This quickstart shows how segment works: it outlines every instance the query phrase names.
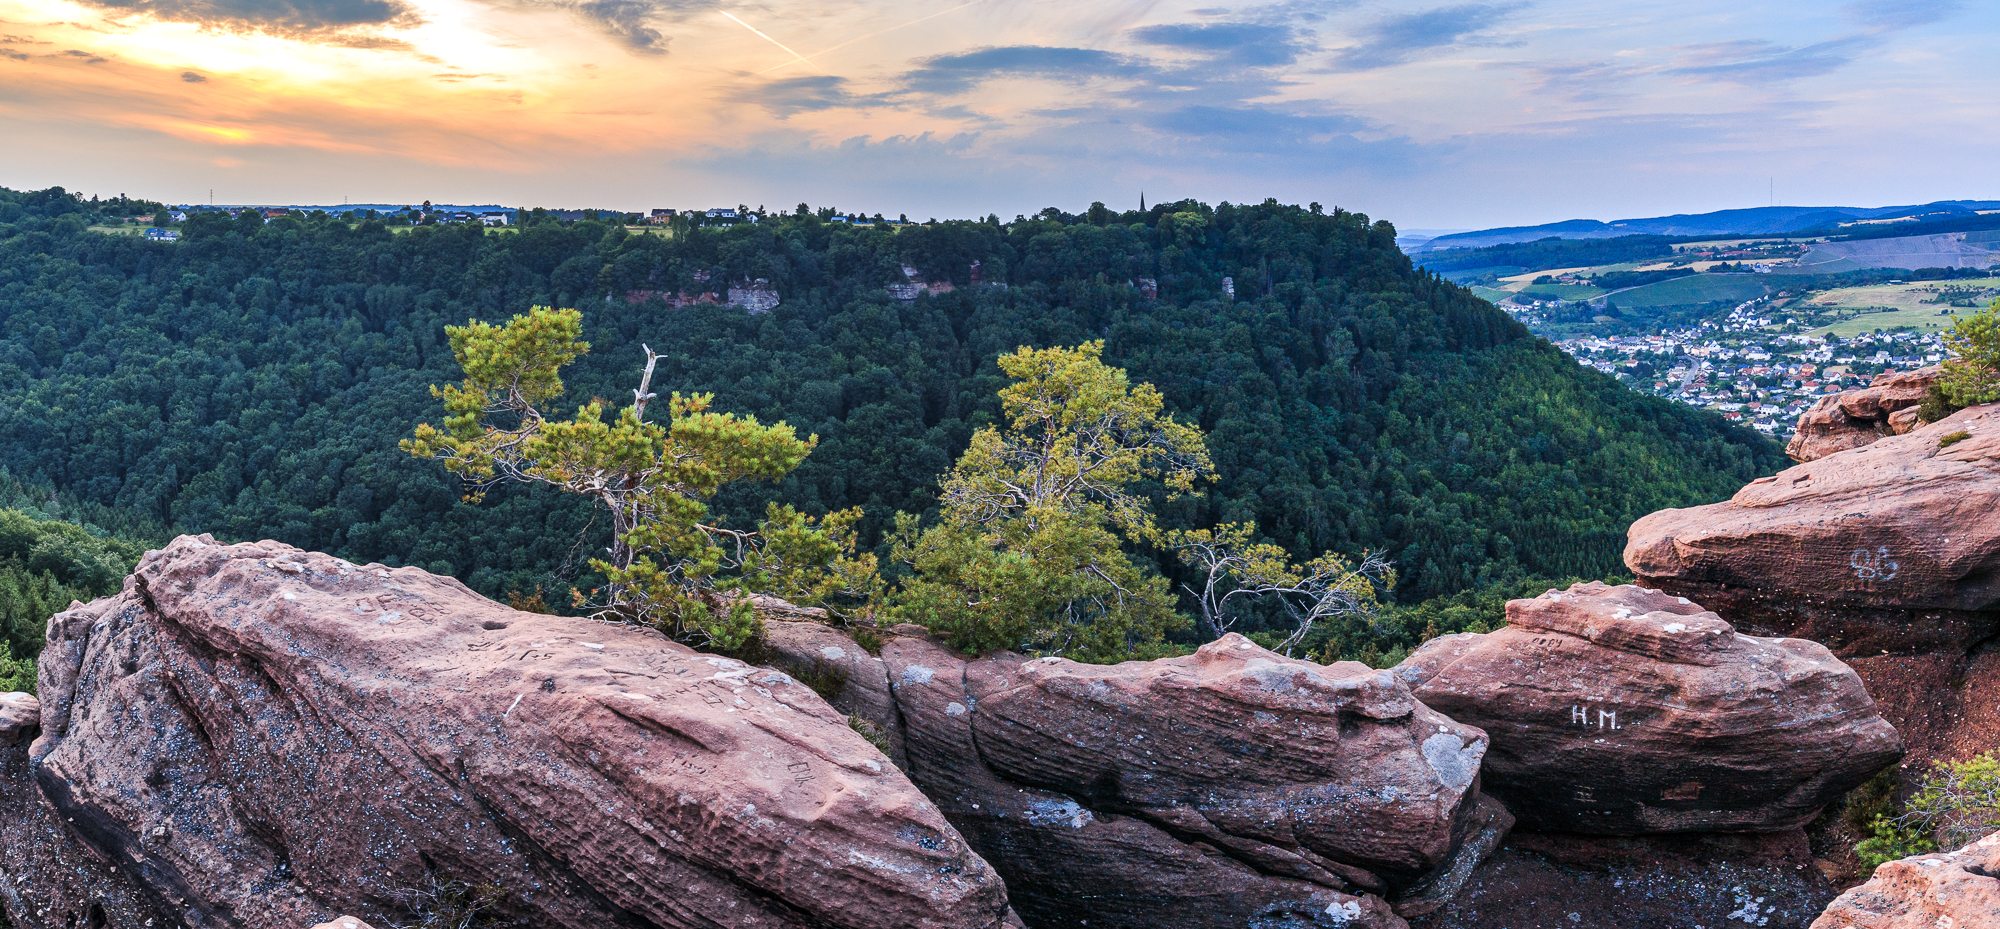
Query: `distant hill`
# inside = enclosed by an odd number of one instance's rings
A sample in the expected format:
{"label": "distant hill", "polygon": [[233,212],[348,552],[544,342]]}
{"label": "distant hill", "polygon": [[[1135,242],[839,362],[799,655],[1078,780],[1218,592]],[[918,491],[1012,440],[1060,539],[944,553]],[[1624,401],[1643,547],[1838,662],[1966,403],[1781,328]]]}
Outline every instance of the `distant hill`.
{"label": "distant hill", "polygon": [[1636,235],[1689,236],[1782,235],[1831,233],[1856,224],[1903,222],[1921,224],[1966,218],[1985,211],[2000,210],[2000,201],[1961,200],[1875,208],[1843,207],[1777,206],[1610,221],[1578,219],[1533,226],[1506,227],[1437,236],[1407,247],[1411,253],[1530,242],[1546,239],[1597,239]]}
{"label": "distant hill", "polygon": [[2000,229],[1884,238],[1869,238],[1820,242],[1811,245],[1796,263],[1800,269],[1816,273],[1834,273],[1865,269],[1894,268],[1911,270],[1931,268],[1988,268],[2000,264]]}
{"label": "distant hill", "polygon": [[[456,377],[442,328],[474,316],[497,321],[536,304],[582,307],[591,351],[566,376],[572,401],[629,394],[643,343],[661,352],[658,388],[714,392],[721,408],[789,422],[821,443],[791,478],[722,500],[724,514],[739,519],[774,498],[816,510],[862,505],[871,544],[895,513],[934,506],[937,479],[996,412],[997,356],[1016,347],[1106,340],[1106,358],[1159,387],[1173,410],[1207,429],[1222,479],[1205,495],[1167,508],[1178,525],[1252,519],[1295,553],[1382,551],[1396,562],[1400,596],[1410,601],[1525,578],[1599,577],[1617,571],[1627,525],[1652,510],[1717,500],[1783,461],[1774,444],[1717,416],[1637,393],[1575,362],[1481,299],[1419,270],[1393,245],[1394,228],[1357,214],[1268,205],[1157,204],[1150,211],[867,229],[796,216],[667,238],[529,214],[515,235],[449,225],[393,234],[384,226],[317,215],[271,222],[197,214],[173,245],[90,232],[86,205],[68,197],[0,192],[0,466],[72,499],[117,507],[176,530],[278,540],[360,559],[421,565],[495,594],[540,589],[561,603],[590,549],[589,503],[551,493],[504,493],[471,507],[442,469],[399,452],[395,442],[440,410],[425,386]],[[774,305],[729,306],[726,291],[758,280]]]}

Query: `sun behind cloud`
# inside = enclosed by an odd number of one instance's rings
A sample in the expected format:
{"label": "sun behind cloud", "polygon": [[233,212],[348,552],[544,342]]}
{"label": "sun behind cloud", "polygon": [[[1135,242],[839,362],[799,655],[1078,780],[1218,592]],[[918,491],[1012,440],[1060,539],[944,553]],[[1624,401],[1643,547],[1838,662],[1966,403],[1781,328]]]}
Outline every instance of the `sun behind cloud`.
{"label": "sun behind cloud", "polygon": [[[1778,175],[1825,177],[1824,199],[1913,200],[1956,193],[1921,185],[1990,161],[1999,130],[1983,117],[1979,81],[1955,79],[2000,30],[1994,10],[1956,0],[1847,0],[1833,16],[1707,0],[1658,7],[1577,0],[1435,0],[1406,4],[1304,3],[1270,0],[327,0],[0,0],[0,185],[117,188],[149,183],[155,197],[203,197],[214,187],[243,202],[300,202],[342,196],[623,207],[812,202],[919,216],[1008,212],[1164,195],[1327,202],[1424,225],[1541,219],[1551,185],[1630,214],[1734,205]],[[1955,140],[1914,167],[1892,141],[1901,133]],[[1825,174],[1824,140],[1841,138],[1843,175]]]}

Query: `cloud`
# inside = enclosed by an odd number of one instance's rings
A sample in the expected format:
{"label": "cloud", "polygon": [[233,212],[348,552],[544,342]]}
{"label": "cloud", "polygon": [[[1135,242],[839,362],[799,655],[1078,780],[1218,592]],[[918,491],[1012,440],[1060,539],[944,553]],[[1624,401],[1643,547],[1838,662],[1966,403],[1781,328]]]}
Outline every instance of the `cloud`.
{"label": "cloud", "polygon": [[1917,27],[1939,21],[1954,15],[1965,8],[1965,0],[1855,0],[1846,6],[1845,12],[1864,27],[1872,30],[1891,31]]}
{"label": "cloud", "polygon": [[191,71],[184,71],[180,76],[181,80],[188,83],[205,83],[209,80],[205,75]]}
{"label": "cloud", "polygon": [[846,78],[832,75],[812,75],[772,80],[755,86],[735,89],[726,96],[732,102],[760,106],[781,120],[800,113],[815,112],[837,109],[857,109],[883,105],[887,97],[879,94],[858,94],[852,91]]}
{"label": "cloud", "polygon": [[1819,76],[1846,66],[1880,43],[1874,37],[1856,35],[1800,46],[1786,46],[1762,40],[1746,40],[1686,46],[1668,73],[1752,84],[1786,81]]}
{"label": "cloud", "polygon": [[1965,9],[1964,0],[1851,0],[1843,10],[1858,27],[1828,40],[1795,46],[1758,39],[1697,44],[1682,47],[1666,73],[1705,78],[1750,85],[1773,83],[1816,77],[1847,67],[1884,46],[1895,33],[1940,21]]}
{"label": "cloud", "polygon": [[1368,122],[1355,117],[1335,114],[1300,113],[1268,107],[1192,105],[1169,110],[1145,119],[1146,124],[1161,132],[1185,139],[1201,139],[1250,143],[1255,148],[1273,142],[1296,143],[1340,134],[1349,135],[1368,128]]}
{"label": "cloud", "polygon": [[1292,25],[1322,22],[1332,15],[1355,5],[1358,0],[1280,0],[1280,2],[1243,6],[1216,6],[1192,9],[1190,14],[1206,18]]}
{"label": "cloud", "polygon": [[1163,24],[1138,28],[1129,33],[1134,39],[1149,45],[1199,54],[1217,61],[1245,67],[1268,67],[1291,64],[1298,59],[1303,50],[1303,43],[1295,30],[1289,26],[1273,23],[1233,22]]}
{"label": "cloud", "polygon": [[521,9],[555,9],[566,10],[636,52],[651,55],[665,54],[671,39],[661,28],[664,24],[682,21],[695,14],[711,12],[722,8],[718,0],[488,0],[500,6]]}
{"label": "cloud", "polygon": [[1390,17],[1376,22],[1358,33],[1355,44],[1342,51],[1336,59],[1336,65],[1343,70],[1368,70],[1403,64],[1426,52],[1466,44],[1479,39],[1481,34],[1520,8],[1519,4],[1471,3]]}
{"label": "cloud", "polygon": [[5,58],[17,61],[28,61],[32,56],[26,53],[11,49],[0,48],[0,58]]}
{"label": "cloud", "polygon": [[1555,63],[1516,62],[1508,65],[1523,70],[1529,81],[1529,87],[1536,95],[1554,95],[1573,102],[1598,102],[1631,97],[1628,83],[1650,72],[1646,67],[1599,61],[1567,61]]}
{"label": "cloud", "polygon": [[256,30],[281,34],[305,35],[338,31],[357,27],[387,25],[412,15],[400,0],[79,0],[85,4],[114,13],[145,14],[164,20],[187,22],[240,31]]}
{"label": "cloud", "polygon": [[106,63],[108,59],[94,53],[78,49],[69,49],[62,52],[63,56],[94,65]]}
{"label": "cloud", "polygon": [[581,0],[569,5],[577,15],[593,23],[605,32],[635,50],[650,53],[664,53],[668,41],[667,37],[649,22],[658,11],[656,4],[642,0]]}
{"label": "cloud", "polygon": [[1074,82],[1105,78],[1130,78],[1144,76],[1153,71],[1148,63],[1096,49],[1042,46],[991,47],[922,59],[918,67],[905,75],[903,82],[907,89],[919,93],[946,96],[961,93],[989,80],[1005,77],[1032,77]]}

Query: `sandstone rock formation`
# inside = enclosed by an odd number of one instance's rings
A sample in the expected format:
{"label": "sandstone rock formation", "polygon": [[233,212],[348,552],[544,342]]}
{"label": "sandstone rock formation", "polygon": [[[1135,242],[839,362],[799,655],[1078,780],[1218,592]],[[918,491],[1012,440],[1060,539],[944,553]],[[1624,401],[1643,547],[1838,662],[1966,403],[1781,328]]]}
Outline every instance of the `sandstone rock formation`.
{"label": "sandstone rock formation", "polygon": [[1591,582],[1506,604],[1507,626],[1488,634],[1460,634],[1429,641],[1396,670],[1420,701],[1454,719],[1483,728],[1492,740],[1485,767],[1485,789],[1504,802],[1525,829],[1618,835],[1727,830],[1772,831],[1800,827],[1826,805],[1901,756],[1898,733],[1880,716],[1857,675],[1819,644],[1795,639],[1762,639],[1741,635],[1719,617],[1686,599],[1642,587]]}
{"label": "sandstone rock formation", "polygon": [[1917,426],[1916,409],[1942,372],[1940,367],[1934,366],[1911,371],[1891,372],[1876,376],[1869,386],[1822,397],[1801,416],[1785,452],[1796,461],[1808,462],[1845,450],[1861,447],[1887,436],[1905,434]]}
{"label": "sandstone rock formation", "polygon": [[103,929],[143,929],[164,925],[150,900],[101,856],[81,843],[35,787],[28,763],[29,745],[40,731],[40,707],[33,695],[0,693],[0,910],[15,929],[75,929],[94,926]]}
{"label": "sandstone rock formation", "polygon": [[1186,926],[1394,927],[1403,925],[1385,898],[1407,915],[1428,911],[1449,896],[1506,831],[1510,818],[1477,791],[1485,735],[1428,709],[1394,676],[1353,662],[1327,666],[1277,656],[1238,636],[1228,636],[1187,657],[1104,667],[1002,654],[968,661],[907,626],[890,635],[872,655],[835,630],[809,622],[769,622],[772,660],[830,692],[834,703],[879,727],[895,756],[970,841],[1006,876],[1013,901],[1030,925],[1047,929]]}
{"label": "sandstone rock formation", "polygon": [[1641,583],[1686,596],[1715,610],[1746,631],[1808,638],[1825,643],[1859,672],[1886,716],[1899,727],[1916,761],[1990,748],[2000,736],[2000,709],[1990,700],[1968,699],[1983,679],[1986,687],[2000,685],[2000,659],[1992,648],[2000,617],[2000,404],[1968,409],[1914,431],[1810,462],[1753,482],[1725,503],[1653,513],[1632,525],[1624,558]]}
{"label": "sandstone rock formation", "polygon": [[33,695],[22,693],[0,693],[0,746],[19,744],[31,739],[39,729],[40,708],[39,702]]}
{"label": "sandstone rock formation", "polygon": [[314,929],[375,929],[367,923],[352,917],[339,917],[311,928]]}
{"label": "sandstone rock formation", "polygon": [[524,927],[994,928],[1012,923],[1001,881],[902,774],[810,690],[782,674],[687,650],[644,631],[509,610],[417,569],[358,565],[272,543],[227,546],[187,536],[144,559],[122,594],[55,616],[41,665],[42,735],[33,748],[35,786],[61,825],[144,889],[160,908],[159,925],[246,927],[308,926],[344,912],[381,924],[411,921],[410,891],[443,880],[501,888],[489,925]]}
{"label": "sandstone rock formation", "polygon": [[2000,833],[1993,834],[1954,852],[1916,856],[1882,864],[1868,881],[1840,895],[1813,924],[1811,929],[1979,929],[2000,926]]}

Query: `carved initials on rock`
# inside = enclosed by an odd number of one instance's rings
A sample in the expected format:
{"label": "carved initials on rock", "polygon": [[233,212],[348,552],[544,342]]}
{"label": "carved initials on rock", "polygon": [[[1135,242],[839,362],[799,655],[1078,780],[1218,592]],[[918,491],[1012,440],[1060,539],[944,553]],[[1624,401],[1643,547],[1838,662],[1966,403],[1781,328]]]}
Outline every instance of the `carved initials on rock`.
{"label": "carved initials on rock", "polygon": [[[379,594],[379,595],[359,597],[354,600],[356,612],[363,614],[396,612],[397,600],[410,600],[410,598],[392,594]],[[441,611],[418,600],[416,606],[407,608],[409,615],[426,625],[433,625]]]}
{"label": "carved initials on rock", "polygon": [[1864,588],[1873,590],[1877,583],[1893,580],[1900,573],[1900,564],[1892,558],[1889,549],[1885,546],[1878,546],[1873,552],[1865,548],[1856,549],[1850,556],[1850,565],[1856,578],[1861,581]]}
{"label": "carved initials on rock", "polygon": [[814,780],[809,763],[805,761],[798,761],[788,765],[787,770],[791,774],[795,784],[799,786],[803,786]]}
{"label": "carved initials on rock", "polygon": [[1586,705],[1579,704],[1572,707],[1570,718],[1572,724],[1586,728],[1593,728],[1592,712],[1595,713],[1594,728],[1601,730],[1620,730],[1616,710],[1608,711],[1602,708],[1596,708]]}

